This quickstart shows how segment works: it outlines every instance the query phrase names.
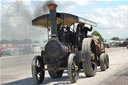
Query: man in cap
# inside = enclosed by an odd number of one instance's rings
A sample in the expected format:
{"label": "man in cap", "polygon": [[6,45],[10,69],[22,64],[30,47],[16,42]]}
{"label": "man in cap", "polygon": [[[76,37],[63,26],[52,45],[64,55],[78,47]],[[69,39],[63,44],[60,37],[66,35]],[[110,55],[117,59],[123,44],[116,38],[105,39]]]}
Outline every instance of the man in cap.
{"label": "man in cap", "polygon": [[87,37],[88,33],[88,31],[92,31],[93,27],[91,26],[90,28],[86,27],[85,28],[85,23],[79,23],[77,26],[77,30],[76,30],[78,41],[79,46],[78,44],[79,49],[81,49],[82,40]]}

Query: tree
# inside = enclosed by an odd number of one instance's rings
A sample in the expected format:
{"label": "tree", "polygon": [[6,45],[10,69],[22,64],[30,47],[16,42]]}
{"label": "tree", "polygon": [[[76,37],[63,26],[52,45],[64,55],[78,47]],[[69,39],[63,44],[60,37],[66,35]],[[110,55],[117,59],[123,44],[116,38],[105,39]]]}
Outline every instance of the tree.
{"label": "tree", "polygon": [[115,40],[119,41],[121,39],[118,37],[112,37],[111,40]]}
{"label": "tree", "polygon": [[31,44],[32,42],[32,40],[30,39],[25,39],[23,40],[24,44]]}
{"label": "tree", "polygon": [[4,39],[0,41],[1,44],[9,44],[11,42],[8,40]]}
{"label": "tree", "polygon": [[16,45],[18,45],[20,41],[18,40],[11,40],[11,44]]}
{"label": "tree", "polygon": [[48,40],[43,40],[43,44],[44,43],[48,42]]}
{"label": "tree", "polygon": [[37,40],[33,41],[33,43],[40,43],[38,42],[40,41]]}
{"label": "tree", "polygon": [[100,40],[100,41],[104,42],[104,39],[98,31],[94,30],[91,35],[98,36]]}

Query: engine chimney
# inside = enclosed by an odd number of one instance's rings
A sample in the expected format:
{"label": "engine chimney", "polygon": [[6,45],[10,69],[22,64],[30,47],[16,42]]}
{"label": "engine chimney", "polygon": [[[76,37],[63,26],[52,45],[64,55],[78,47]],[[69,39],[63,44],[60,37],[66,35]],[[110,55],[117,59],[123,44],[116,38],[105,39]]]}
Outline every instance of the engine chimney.
{"label": "engine chimney", "polygon": [[56,19],[56,9],[57,5],[55,4],[49,4],[48,7],[50,14],[49,13],[50,17],[51,31],[51,37],[56,37],[57,30]]}

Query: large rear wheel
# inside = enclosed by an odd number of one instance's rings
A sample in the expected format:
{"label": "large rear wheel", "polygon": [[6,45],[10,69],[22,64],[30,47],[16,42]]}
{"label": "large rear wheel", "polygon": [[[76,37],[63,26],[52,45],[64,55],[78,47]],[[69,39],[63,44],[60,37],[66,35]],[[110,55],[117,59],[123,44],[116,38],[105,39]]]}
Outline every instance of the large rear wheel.
{"label": "large rear wheel", "polygon": [[68,75],[71,82],[72,83],[76,82],[78,79],[79,75],[78,70],[79,72],[78,63],[77,62],[78,60],[77,61],[75,57],[77,56],[74,54],[70,54],[68,60]]}
{"label": "large rear wheel", "polygon": [[82,61],[82,63],[85,75],[88,77],[91,77],[96,75],[97,65],[97,61],[96,48],[94,41],[92,38],[84,38],[82,44],[82,53],[84,54],[83,57],[84,61]]}
{"label": "large rear wheel", "polygon": [[35,83],[39,84],[43,82],[45,73],[44,68],[43,58],[42,58],[39,56],[35,56],[32,62],[32,76],[35,82]]}

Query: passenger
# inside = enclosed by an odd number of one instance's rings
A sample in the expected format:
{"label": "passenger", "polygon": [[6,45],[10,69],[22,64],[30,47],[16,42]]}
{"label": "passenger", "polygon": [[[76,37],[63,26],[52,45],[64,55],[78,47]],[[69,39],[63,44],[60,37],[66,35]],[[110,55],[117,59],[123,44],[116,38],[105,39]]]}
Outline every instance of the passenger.
{"label": "passenger", "polygon": [[66,29],[66,39],[65,39],[67,43],[71,43],[72,41],[72,33],[69,26],[67,26]]}
{"label": "passenger", "polygon": [[64,30],[61,26],[61,23],[57,25],[57,35],[60,42],[63,42],[63,36]]}
{"label": "passenger", "polygon": [[65,39],[67,43],[69,43],[70,46],[71,44],[71,49],[78,47],[75,45],[77,45],[76,42],[76,34],[72,31],[71,30],[71,29],[68,25],[66,28],[67,33],[66,31],[66,39]]}

